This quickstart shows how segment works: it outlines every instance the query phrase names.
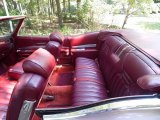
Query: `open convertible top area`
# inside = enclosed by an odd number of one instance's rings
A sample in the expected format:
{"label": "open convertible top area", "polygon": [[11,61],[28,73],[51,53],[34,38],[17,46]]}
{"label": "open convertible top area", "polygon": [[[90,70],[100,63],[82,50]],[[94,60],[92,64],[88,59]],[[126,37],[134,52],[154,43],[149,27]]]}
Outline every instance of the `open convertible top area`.
{"label": "open convertible top area", "polygon": [[[133,102],[132,106],[146,106],[159,107],[160,79],[160,49],[159,44],[160,38],[159,33],[150,33],[132,30],[105,30],[73,36],[69,35],[64,36],[61,32],[53,32],[48,36],[23,36],[18,34],[25,18],[25,16],[11,16],[9,17],[0,17],[0,29],[1,33],[0,42],[0,53],[1,51],[0,60],[0,119],[7,120],[29,120],[52,119],[52,115],[62,113],[65,111],[71,112],[97,106],[102,106],[105,104],[113,104],[110,106],[114,111],[114,105],[118,107],[115,108],[123,107],[129,110],[126,106],[122,106],[123,100],[127,102],[129,101]],[[143,99],[150,102],[144,102],[143,105],[133,100],[139,100]],[[13,25],[13,31],[8,30],[11,21]],[[156,101],[156,105],[151,106],[154,100]],[[105,106],[104,105],[103,109],[111,109]]]}

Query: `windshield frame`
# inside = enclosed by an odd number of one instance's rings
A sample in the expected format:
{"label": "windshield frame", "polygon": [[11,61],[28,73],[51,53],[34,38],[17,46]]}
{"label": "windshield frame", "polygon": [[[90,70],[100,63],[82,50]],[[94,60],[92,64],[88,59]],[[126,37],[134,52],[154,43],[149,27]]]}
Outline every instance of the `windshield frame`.
{"label": "windshield frame", "polygon": [[[23,22],[26,17],[27,16],[1,16],[0,18],[0,22],[3,21],[17,20],[19,20],[17,24],[17,25],[13,31],[9,36],[16,37],[21,27]],[[4,37],[5,37],[5,36],[4,35]]]}

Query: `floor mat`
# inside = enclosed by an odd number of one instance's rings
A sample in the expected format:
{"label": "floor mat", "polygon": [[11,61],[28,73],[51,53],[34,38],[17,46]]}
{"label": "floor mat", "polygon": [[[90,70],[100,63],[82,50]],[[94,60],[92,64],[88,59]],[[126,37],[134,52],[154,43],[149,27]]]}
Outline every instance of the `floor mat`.
{"label": "floor mat", "polygon": [[70,106],[72,103],[72,97],[73,87],[72,85],[68,85],[66,86],[47,86],[45,90],[44,95],[49,95],[54,96],[54,100],[52,101],[48,101],[48,102],[43,99],[42,98],[41,102],[38,107],[42,107],[40,108],[46,107],[44,108],[49,107],[59,107]]}

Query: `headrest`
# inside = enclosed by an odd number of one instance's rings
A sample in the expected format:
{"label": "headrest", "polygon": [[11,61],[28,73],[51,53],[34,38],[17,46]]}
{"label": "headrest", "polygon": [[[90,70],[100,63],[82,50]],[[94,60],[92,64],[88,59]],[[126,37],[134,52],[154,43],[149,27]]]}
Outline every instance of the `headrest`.
{"label": "headrest", "polygon": [[50,46],[54,46],[55,47],[60,48],[61,46],[59,42],[51,41],[49,41],[46,46],[46,48]]}
{"label": "headrest", "polygon": [[53,41],[49,41],[46,46],[45,49],[51,53],[55,58],[56,59],[58,59],[61,47],[60,43],[58,42]]}
{"label": "headrest", "polygon": [[60,43],[61,45],[63,41],[63,39],[64,39],[62,34],[58,32],[52,32],[49,37],[50,41],[56,41]]}
{"label": "headrest", "polygon": [[53,69],[56,63],[55,64],[55,59],[47,50],[40,48],[37,50],[28,57],[23,63],[23,68],[24,72],[35,73],[41,75],[46,78],[49,76]]}

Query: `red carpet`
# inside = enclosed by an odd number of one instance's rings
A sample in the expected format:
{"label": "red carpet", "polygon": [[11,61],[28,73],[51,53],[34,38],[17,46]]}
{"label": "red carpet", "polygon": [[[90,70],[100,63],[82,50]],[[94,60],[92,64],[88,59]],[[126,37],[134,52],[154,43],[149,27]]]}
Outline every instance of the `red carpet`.
{"label": "red carpet", "polygon": [[73,84],[73,80],[74,68],[73,66],[57,66],[56,70],[55,71],[52,75],[49,82],[50,84],[56,86],[71,85]]}

